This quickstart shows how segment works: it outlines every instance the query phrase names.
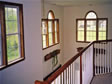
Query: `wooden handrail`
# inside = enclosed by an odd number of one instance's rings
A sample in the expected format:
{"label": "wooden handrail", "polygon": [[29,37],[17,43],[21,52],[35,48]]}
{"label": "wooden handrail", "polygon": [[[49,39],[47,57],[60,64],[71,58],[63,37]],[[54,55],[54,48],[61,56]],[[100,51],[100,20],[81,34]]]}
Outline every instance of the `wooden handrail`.
{"label": "wooden handrail", "polygon": [[44,82],[36,80],[35,83],[36,84],[50,84],[45,81]]}
{"label": "wooden handrail", "polygon": [[88,46],[84,48],[78,53],[73,57],[66,63],[60,68],[55,72],[45,81],[44,82],[36,81],[35,84],[49,84],[55,80],[67,67],[71,64],[79,57],[89,48],[92,44],[100,42],[107,42],[112,41],[112,40],[103,40],[99,41],[94,41],[89,44],[88,45]]}

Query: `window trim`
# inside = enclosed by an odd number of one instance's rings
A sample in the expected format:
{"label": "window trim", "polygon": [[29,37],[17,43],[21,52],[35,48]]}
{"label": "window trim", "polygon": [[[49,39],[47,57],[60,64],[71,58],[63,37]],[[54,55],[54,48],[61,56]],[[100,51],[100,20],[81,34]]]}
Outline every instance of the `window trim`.
{"label": "window trim", "polygon": [[[59,19],[42,19],[42,21],[46,21],[47,23],[47,35],[46,39],[47,37],[46,44],[47,45],[44,49],[43,46],[43,33],[42,36],[42,50],[44,50],[51,47],[56,45],[60,43],[59,34]],[[53,44],[49,46],[49,38],[48,25],[48,21],[53,21],[53,25],[54,27],[54,22],[57,21],[57,43],[55,43],[55,37],[54,39],[55,35],[54,36],[55,32],[56,31],[53,31],[53,40]],[[55,30],[54,28],[53,26],[53,30]]]}
{"label": "window trim", "polygon": [[[0,13],[1,21],[0,19],[1,25],[1,32],[2,38],[1,36],[2,42],[2,65],[0,66],[0,70],[4,70],[3,69],[15,64],[20,62],[24,60],[25,60],[25,51],[24,36],[24,27],[23,20],[24,22],[23,17],[23,4],[8,2],[0,1]],[[14,6],[18,6],[19,10],[19,24],[20,28],[19,26],[20,30],[20,33],[19,31],[20,35],[20,51],[21,49],[20,53],[21,51],[20,55],[21,57],[17,59],[16,59],[13,61],[8,63],[7,56],[7,50],[6,35],[6,30],[5,15],[5,6],[8,6],[6,5],[13,7]]]}
{"label": "window trim", "polygon": [[[56,19],[53,11],[51,10],[49,10],[47,15],[47,19],[42,19],[41,22],[44,21],[45,21],[47,25],[47,29],[46,42],[46,47],[44,49],[43,44],[43,34],[41,34],[42,36],[42,50],[46,49],[55,45],[59,44],[60,43],[59,34],[59,19]],[[49,21],[53,22],[52,23],[52,27],[53,25],[52,30],[52,45],[49,45],[49,31],[48,27],[49,29],[48,24]],[[55,20],[57,23],[57,32],[55,30]],[[56,44],[55,37],[55,33],[57,33],[57,43]],[[49,14],[51,13],[52,18],[49,18]],[[41,24],[41,28],[42,28],[42,22]],[[43,29],[41,29],[41,30],[42,30]]]}
{"label": "window trim", "polygon": [[[90,43],[90,42],[86,40],[86,35],[87,21],[90,20],[96,20],[96,41],[97,41],[99,36],[98,35],[99,31],[98,28],[98,24],[99,20],[106,20],[106,29],[107,27],[106,32],[106,41],[108,37],[108,18],[98,18],[97,14],[95,13],[97,12],[91,11],[90,11],[86,13],[85,18],[80,18],[76,19],[76,42],[83,43]],[[84,22],[84,41],[78,41],[78,21],[80,21],[83,20]],[[94,12],[96,15],[96,19],[86,19],[86,16],[89,15],[87,14],[91,12]]]}

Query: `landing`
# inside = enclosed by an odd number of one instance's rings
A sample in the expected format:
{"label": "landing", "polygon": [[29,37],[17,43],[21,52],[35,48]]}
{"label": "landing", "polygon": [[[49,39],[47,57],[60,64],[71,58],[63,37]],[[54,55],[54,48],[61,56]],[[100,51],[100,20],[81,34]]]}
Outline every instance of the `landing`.
{"label": "landing", "polygon": [[95,76],[91,84],[112,84],[112,73],[110,74],[103,75],[97,76]]}

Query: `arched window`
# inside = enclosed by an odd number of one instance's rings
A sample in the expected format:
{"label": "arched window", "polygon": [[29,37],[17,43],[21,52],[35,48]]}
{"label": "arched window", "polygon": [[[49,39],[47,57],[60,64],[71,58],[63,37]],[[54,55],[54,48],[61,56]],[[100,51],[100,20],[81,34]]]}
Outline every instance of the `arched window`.
{"label": "arched window", "polygon": [[48,13],[48,19],[55,19],[55,18],[54,14],[52,10],[51,9]]}
{"label": "arched window", "polygon": [[96,13],[93,11],[91,11],[87,13],[86,18],[87,19],[96,19],[97,17]]}
{"label": "arched window", "polygon": [[42,19],[42,33],[43,45],[43,49],[47,48],[54,45],[59,43],[59,19],[55,19],[55,18],[54,14],[52,10],[51,9],[48,13],[47,19]]}
{"label": "arched window", "polygon": [[89,11],[86,15],[84,19],[78,19],[76,20],[77,24],[76,33],[76,40],[79,42],[83,42],[81,41],[85,42],[88,42],[98,40],[106,40],[107,38],[107,23],[108,19],[106,18],[98,18],[97,14],[93,11]]}

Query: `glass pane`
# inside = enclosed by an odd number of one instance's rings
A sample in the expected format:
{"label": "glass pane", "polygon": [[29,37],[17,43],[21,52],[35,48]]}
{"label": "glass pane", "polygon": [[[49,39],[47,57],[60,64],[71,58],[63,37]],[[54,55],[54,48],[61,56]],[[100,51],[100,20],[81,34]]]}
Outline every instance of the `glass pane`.
{"label": "glass pane", "polygon": [[53,38],[52,33],[49,33],[49,46],[52,45],[53,45]]}
{"label": "glass pane", "polygon": [[54,17],[53,12],[49,12],[48,15],[48,19],[54,19]]}
{"label": "glass pane", "polygon": [[84,41],[84,20],[78,20],[78,25],[77,23],[78,27],[78,41]]}
{"label": "glass pane", "polygon": [[43,48],[46,48],[47,47],[46,42],[46,35],[43,35]]}
{"label": "glass pane", "polygon": [[78,30],[84,30],[84,21],[83,20],[79,20],[78,23]]}
{"label": "glass pane", "polygon": [[58,26],[57,21],[55,21],[55,32],[57,32],[57,28],[58,30],[57,26],[58,28],[57,24]]}
{"label": "glass pane", "polygon": [[58,43],[58,41],[57,38],[58,40],[57,36],[57,32],[55,32],[55,43]]}
{"label": "glass pane", "polygon": [[20,50],[19,39],[18,35],[9,35],[11,36],[7,36],[7,50],[8,62],[13,61],[18,58],[20,58]]}
{"label": "glass pane", "polygon": [[42,34],[47,34],[47,22],[46,21],[42,21]]}
{"label": "glass pane", "polygon": [[86,33],[87,31],[86,35],[87,33],[86,38],[87,41],[92,41],[96,40],[96,20],[94,21],[87,21],[87,28]]}
{"label": "glass pane", "polygon": [[5,9],[5,16],[6,28],[6,32],[7,34],[16,33],[18,32],[18,24],[17,26],[18,23],[18,19],[17,21],[18,16],[17,12],[18,8],[11,8],[6,6]]}
{"label": "glass pane", "polygon": [[52,21],[49,21],[48,24],[48,28],[49,32],[53,32],[52,27],[53,29],[53,25]]}
{"label": "glass pane", "polygon": [[93,12],[89,12],[86,17],[86,19],[96,19],[97,17],[95,13]]}
{"label": "glass pane", "polygon": [[84,41],[84,31],[78,31],[78,41]]}
{"label": "glass pane", "polygon": [[99,40],[106,40],[106,32],[105,31],[103,32],[99,32]]}
{"label": "glass pane", "polygon": [[106,25],[106,20],[99,20],[98,24],[99,22],[99,40],[106,40],[106,27],[107,23]]}

